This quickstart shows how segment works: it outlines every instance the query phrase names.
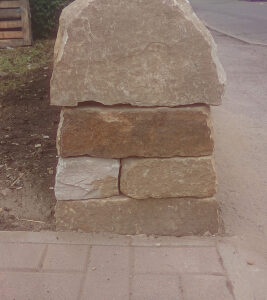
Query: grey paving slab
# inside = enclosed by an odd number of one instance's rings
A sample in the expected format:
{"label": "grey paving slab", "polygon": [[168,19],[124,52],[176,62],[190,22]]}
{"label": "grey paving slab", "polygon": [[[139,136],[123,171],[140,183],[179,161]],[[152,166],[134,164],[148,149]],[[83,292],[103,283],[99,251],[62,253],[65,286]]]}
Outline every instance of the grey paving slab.
{"label": "grey paving slab", "polygon": [[53,245],[49,244],[42,268],[44,270],[58,270],[60,271],[64,270],[69,271],[86,271],[87,265],[86,267],[87,258],[89,254],[89,246],[85,245]]}
{"label": "grey paving slab", "polygon": [[210,300],[234,300],[232,289],[229,283],[225,277],[221,276],[203,275],[205,276],[193,275],[183,275],[182,278],[182,286],[184,298],[186,300],[197,300],[201,299]]}
{"label": "grey paving slab", "polygon": [[162,274],[175,273],[181,273],[185,272],[192,273],[217,273],[222,274],[224,271],[222,267],[215,247],[190,247],[178,248],[164,247],[152,248],[135,247],[134,251],[135,261],[135,267],[134,271],[137,273],[158,273]]}
{"label": "grey paving slab", "polygon": [[180,288],[180,284],[178,276],[165,275],[151,274],[146,275],[135,275],[133,279],[132,289],[131,296],[131,300],[153,300],[157,299],[178,300],[183,300]]}
{"label": "grey paving slab", "polygon": [[90,262],[87,274],[84,282],[83,291],[81,299],[86,300],[95,300],[99,299],[104,300],[123,300],[128,299],[129,291],[129,274],[130,270],[129,259],[129,255],[130,249],[127,247],[108,247],[94,246],[91,250]]}
{"label": "grey paving slab", "polygon": [[195,236],[189,237],[191,236],[185,237],[176,237],[162,236],[156,237],[150,236],[148,237],[144,235],[138,235],[136,236],[132,236],[131,239],[131,245],[136,246],[158,246],[156,247],[165,246],[181,247],[188,246],[198,247],[205,246],[203,247],[210,246],[215,246],[216,244],[216,238],[214,237],[193,237]]}
{"label": "grey paving slab", "polygon": [[46,246],[43,244],[32,244],[28,245],[18,244],[13,245],[13,244],[0,243],[0,269],[37,269],[39,265]]}
{"label": "grey paving slab", "polygon": [[[36,243],[32,241],[25,244],[17,232],[17,240],[12,233],[4,235],[8,242],[1,241],[0,256],[0,261],[4,261],[0,267],[0,299],[25,300],[69,300],[95,300],[156,299],[207,300],[212,299],[221,300],[252,300],[267,300],[267,261],[265,257],[256,253],[241,242],[240,238],[190,238],[174,239],[166,237],[151,238],[137,237],[129,237],[133,241],[142,245],[125,245],[117,235],[118,246],[106,246],[112,235],[101,237],[102,245],[94,246],[90,244],[79,244],[79,233],[76,238],[66,235],[65,243],[50,243],[55,237],[54,233],[40,233],[34,236]],[[96,243],[89,234],[91,244]],[[154,242],[161,240],[164,246]],[[82,238],[86,242],[86,233]],[[121,236],[123,242],[125,237]],[[2,235],[0,231],[0,241]]]}
{"label": "grey paving slab", "polygon": [[3,300],[73,300],[77,299],[80,287],[82,275],[78,274],[52,274],[32,273],[14,272],[6,273],[0,272],[0,299]]}
{"label": "grey paving slab", "polygon": [[10,232],[6,231],[2,231],[0,234],[0,242],[11,243],[15,242],[26,243],[36,243],[59,244],[74,244],[97,245],[129,245],[130,241],[130,236],[123,236],[115,234],[95,233],[66,232],[58,232],[44,231],[40,234],[39,232],[30,232],[14,231]]}
{"label": "grey paving slab", "polygon": [[233,238],[229,238],[218,243],[218,248],[223,261],[223,263],[229,277],[229,278],[233,285],[233,291],[236,296],[236,299],[249,300],[253,299],[258,300],[263,300],[267,299],[267,251],[264,256],[260,255],[256,252],[251,250],[248,250],[246,246],[240,244],[239,240]]}

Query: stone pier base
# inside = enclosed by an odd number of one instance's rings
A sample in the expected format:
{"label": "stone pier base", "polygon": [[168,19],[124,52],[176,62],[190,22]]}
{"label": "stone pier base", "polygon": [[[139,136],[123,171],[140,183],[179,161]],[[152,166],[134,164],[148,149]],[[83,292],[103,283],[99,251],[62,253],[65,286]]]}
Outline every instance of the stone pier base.
{"label": "stone pier base", "polygon": [[57,139],[57,145],[59,160],[55,184],[57,229],[91,232],[110,232],[120,234],[173,235],[171,236],[214,234],[218,232],[218,205],[215,199],[217,184],[215,166],[213,157],[214,145],[210,106],[221,104],[226,79],[225,74],[216,54],[216,46],[210,33],[193,12],[187,0],[80,0],[63,9],[55,49],[54,71],[51,81],[51,104],[62,107]]}

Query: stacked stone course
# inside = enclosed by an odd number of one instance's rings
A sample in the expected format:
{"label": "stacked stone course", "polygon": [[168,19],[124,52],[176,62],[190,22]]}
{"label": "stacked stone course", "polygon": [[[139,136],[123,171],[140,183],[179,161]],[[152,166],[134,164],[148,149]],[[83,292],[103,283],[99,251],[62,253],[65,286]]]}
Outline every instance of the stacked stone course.
{"label": "stacked stone course", "polygon": [[212,154],[214,145],[209,105],[220,105],[225,83],[225,75],[216,55],[216,47],[210,34],[192,11],[190,5],[184,0],[76,0],[62,12],[55,50],[55,63],[51,86],[51,103],[62,107],[57,143],[59,158],[55,188],[57,229],[62,230],[80,230],[90,232],[110,232],[124,234],[141,234],[179,235],[214,233],[218,232],[218,204],[214,196],[216,192],[216,176]]}

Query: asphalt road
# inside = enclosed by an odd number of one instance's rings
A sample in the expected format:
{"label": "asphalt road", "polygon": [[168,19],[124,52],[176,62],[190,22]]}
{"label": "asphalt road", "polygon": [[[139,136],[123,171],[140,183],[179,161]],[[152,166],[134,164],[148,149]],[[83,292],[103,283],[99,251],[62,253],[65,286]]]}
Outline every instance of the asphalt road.
{"label": "asphalt road", "polygon": [[[267,244],[267,46],[262,46],[246,43],[218,32],[211,31],[218,46],[218,53],[227,75],[227,84],[225,97],[222,106],[212,108],[212,113],[215,131],[215,156],[219,184],[217,197],[221,205],[221,211],[227,235],[236,235],[244,239],[251,246],[257,250],[262,249],[266,254]],[[249,39],[254,43],[267,42],[267,3],[261,4],[257,3],[225,0],[193,0],[194,11],[209,25],[242,39]]]}
{"label": "asphalt road", "polygon": [[255,43],[263,43],[267,45],[267,2],[256,2],[233,0],[190,0],[192,6],[199,17],[205,21],[210,26],[224,32]]}

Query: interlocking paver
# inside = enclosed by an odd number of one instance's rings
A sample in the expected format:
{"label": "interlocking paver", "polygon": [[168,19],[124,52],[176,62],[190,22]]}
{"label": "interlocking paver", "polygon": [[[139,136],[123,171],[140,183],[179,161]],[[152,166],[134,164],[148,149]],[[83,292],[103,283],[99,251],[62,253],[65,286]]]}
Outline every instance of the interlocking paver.
{"label": "interlocking paver", "polygon": [[123,300],[128,299],[129,291],[129,247],[95,246],[91,250],[90,264],[84,286],[82,297],[83,300]]}
{"label": "interlocking paver", "polygon": [[131,300],[152,300],[159,299],[174,300],[178,300],[182,299],[181,292],[179,288],[179,281],[178,276],[166,275],[161,275],[153,274],[145,275],[139,274],[141,275],[135,275],[133,279],[132,290],[132,296]]}
{"label": "interlocking paver", "polygon": [[169,273],[186,272],[209,273],[222,273],[223,271],[222,267],[220,263],[218,254],[215,247],[179,247],[175,248],[165,247],[135,247],[135,272],[140,273]]}
{"label": "interlocking paver", "polygon": [[61,270],[72,271],[70,270],[77,271],[84,271],[86,268],[86,259],[88,252],[88,246],[84,245],[49,245],[48,247],[47,254],[44,261],[43,266],[43,270]]}
{"label": "interlocking paver", "polygon": [[155,237],[151,236],[147,237],[146,235],[137,235],[131,237],[131,245],[136,246],[169,246],[167,247],[175,246],[173,247],[182,246],[193,246],[197,247],[206,246],[215,246],[216,244],[216,238],[210,237],[209,238],[205,237],[185,237],[163,236]]}
{"label": "interlocking paver", "polygon": [[80,287],[81,278],[82,274],[59,274],[31,273],[17,272],[19,273],[12,272],[6,273],[0,272],[0,299],[3,300],[73,300],[77,299],[78,294]]}
{"label": "interlocking paver", "polygon": [[52,232],[46,231],[41,234],[38,232],[17,232],[1,232],[0,237],[0,243],[12,243],[15,241],[18,243],[32,243],[67,244],[73,244],[96,245],[117,245],[115,246],[124,245],[129,245],[130,240],[130,236],[123,236],[115,234],[95,233],[66,232]]}
{"label": "interlocking paver", "polygon": [[13,268],[19,269],[20,268],[34,269],[38,268],[43,252],[46,246],[42,244],[19,244],[0,243],[0,269]]}
{"label": "interlocking paver", "polygon": [[197,275],[184,275],[182,278],[182,284],[183,292],[185,300],[216,300],[234,300],[233,295],[232,297],[231,289],[228,283],[226,278],[222,276],[202,275],[201,276]]}
{"label": "interlocking paver", "polygon": [[263,255],[251,250],[244,246],[244,242],[242,241],[243,248],[238,244],[241,243],[236,237],[231,238],[226,238],[218,243],[218,249],[222,258],[224,266],[230,280],[234,285],[234,292],[237,300],[241,299],[244,300],[267,300],[267,290],[266,286],[267,280],[267,257],[265,252]]}
{"label": "interlocking paver", "polygon": [[[142,237],[139,246],[128,245],[124,242],[135,237],[122,237],[121,242],[117,235],[118,245],[109,246],[110,239],[115,243],[112,235],[100,235],[100,240],[96,234],[94,238],[91,234],[59,233],[38,233],[38,235],[26,235],[26,239],[23,244],[24,233],[9,234],[0,232],[0,300],[136,300],[153,300],[162,299],[170,300],[175,299],[180,300],[241,300],[246,299],[265,300],[267,292],[265,281],[267,277],[265,258],[243,248],[241,253],[240,247],[226,238],[216,243],[220,254],[217,254],[213,238],[209,239],[195,238],[183,238],[178,241],[174,238],[148,238]],[[221,266],[220,255],[224,266],[226,270]],[[100,241],[101,245],[93,246]]]}

